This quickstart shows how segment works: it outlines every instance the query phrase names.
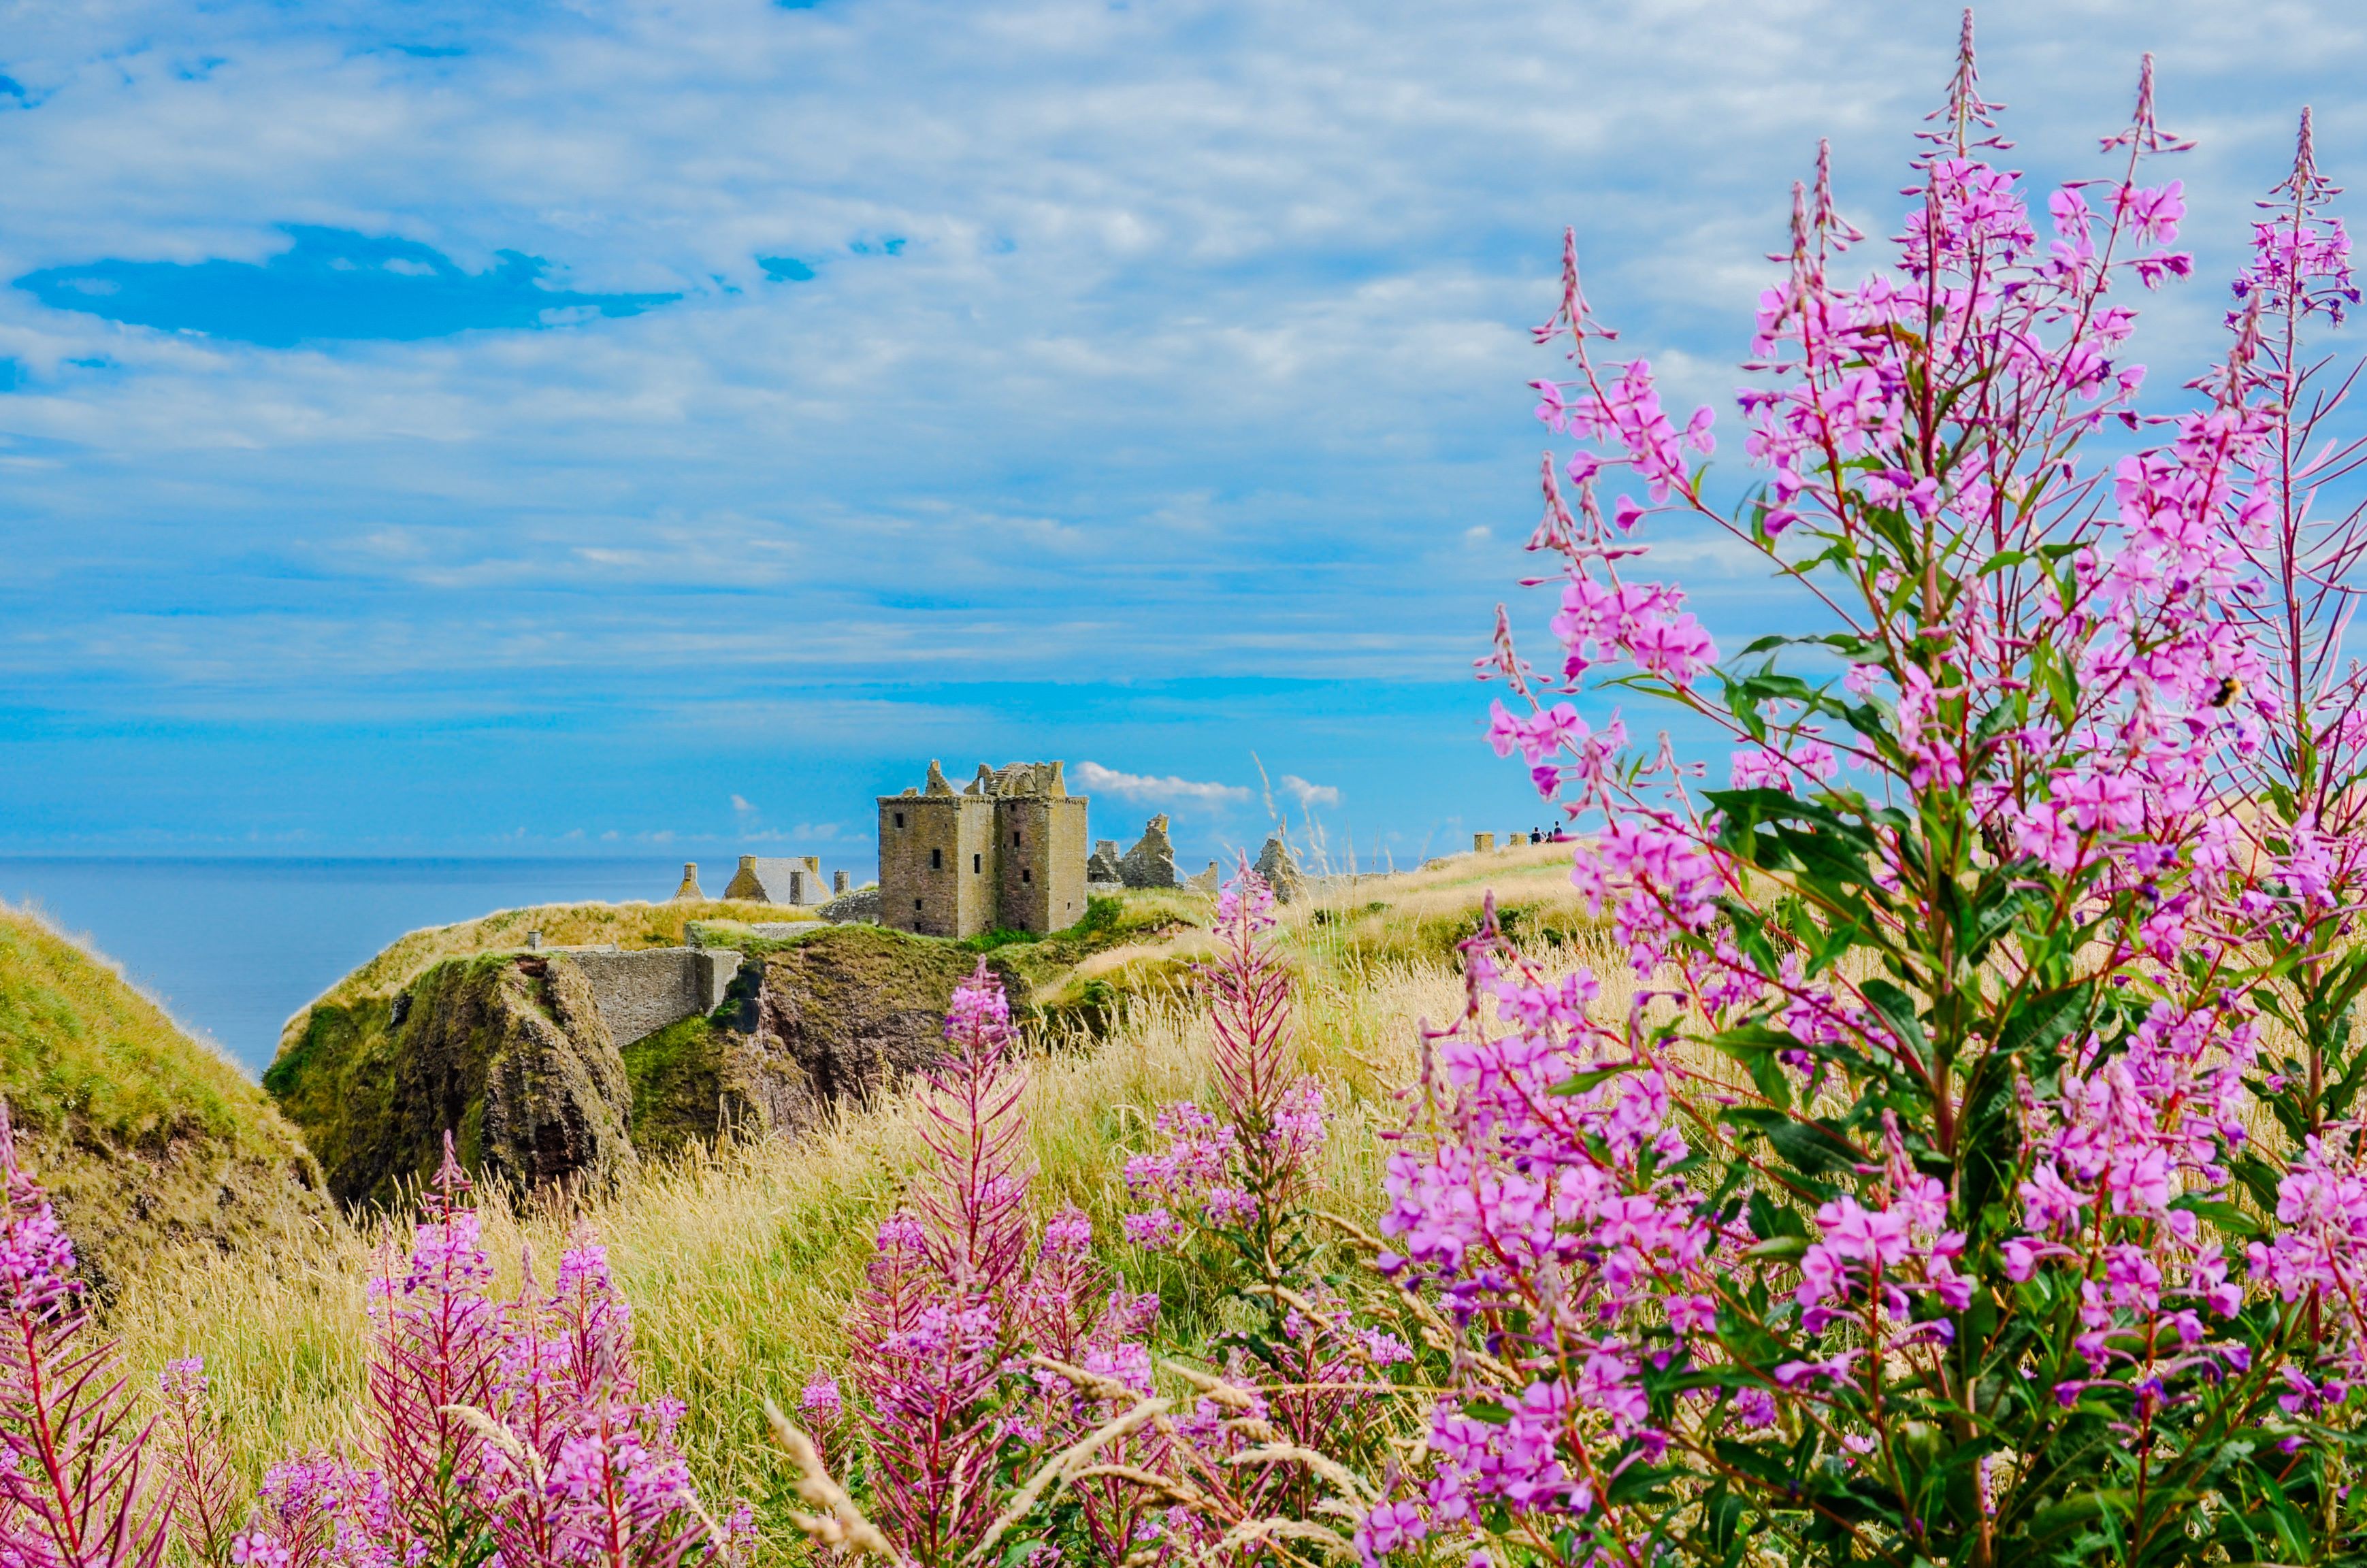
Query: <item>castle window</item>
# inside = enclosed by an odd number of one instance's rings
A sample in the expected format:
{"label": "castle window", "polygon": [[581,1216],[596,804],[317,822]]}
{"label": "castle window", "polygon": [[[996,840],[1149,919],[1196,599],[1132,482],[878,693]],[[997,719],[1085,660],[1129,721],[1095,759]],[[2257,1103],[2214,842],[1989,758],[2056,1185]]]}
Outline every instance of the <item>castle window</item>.
{"label": "castle window", "polygon": [[914,909],[916,914],[922,910],[923,906],[923,901],[917,898],[914,902]]}
{"label": "castle window", "polygon": [[1014,830],[1013,836],[1013,842],[1014,846],[1020,846],[1022,842],[1022,835],[1020,831]]}
{"label": "castle window", "polygon": [[973,853],[973,874],[979,874],[982,872],[982,854]]}
{"label": "castle window", "polygon": [[931,866],[933,869],[942,869],[942,849],[933,848],[931,852]]}
{"label": "castle window", "polygon": [[1023,869],[1021,873],[1023,883],[1028,883],[1032,882],[1032,872],[1028,869]]}
{"label": "castle window", "polygon": [[900,829],[905,826],[905,814],[900,812],[894,814],[894,826]]}

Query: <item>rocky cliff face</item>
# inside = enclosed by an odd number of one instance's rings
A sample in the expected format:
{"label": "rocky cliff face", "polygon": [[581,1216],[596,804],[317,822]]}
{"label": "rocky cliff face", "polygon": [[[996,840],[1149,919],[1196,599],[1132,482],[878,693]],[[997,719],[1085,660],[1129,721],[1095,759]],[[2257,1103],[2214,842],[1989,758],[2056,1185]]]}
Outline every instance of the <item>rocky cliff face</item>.
{"label": "rocky cliff face", "polygon": [[333,1193],[347,1203],[386,1202],[402,1178],[431,1170],[447,1128],[470,1168],[530,1186],[608,1178],[639,1158],[722,1135],[798,1135],[841,1106],[866,1101],[934,1055],[953,989],[977,960],[946,943],[863,925],[822,927],[780,942],[753,944],[719,1006],[617,1048],[580,969],[564,954],[506,954],[447,960],[421,972],[396,998],[317,1006],[265,1080],[321,1160]]}
{"label": "rocky cliff face", "polygon": [[635,1158],[627,1129],[632,1104],[625,1068],[581,970],[563,956],[502,955],[449,960],[432,966],[388,1005],[316,1008],[307,1029],[265,1075],[265,1084],[321,1159],[333,1194],[346,1204],[391,1201],[402,1181],[432,1173],[447,1129],[471,1169],[527,1186],[611,1176]]}
{"label": "rocky cliff face", "polygon": [[[840,1105],[865,1103],[937,1055],[953,990],[974,969],[975,958],[950,947],[880,927],[850,926],[769,952],[728,1028],[727,1068],[720,1087],[729,1113],[739,1125],[791,1134],[810,1127]],[[1006,975],[1006,983],[1024,995],[1024,987]]]}
{"label": "rocky cliff face", "polygon": [[[974,967],[976,958],[943,942],[871,926],[830,926],[754,953],[744,962],[724,1005],[708,1018],[688,1020],[627,1048],[624,1056],[634,1083],[633,1136],[644,1153],[668,1153],[686,1142],[722,1135],[795,1136],[810,1129],[840,1107],[864,1104],[936,1055],[953,989]],[[1024,994],[1024,984],[1006,974],[1014,994]]]}

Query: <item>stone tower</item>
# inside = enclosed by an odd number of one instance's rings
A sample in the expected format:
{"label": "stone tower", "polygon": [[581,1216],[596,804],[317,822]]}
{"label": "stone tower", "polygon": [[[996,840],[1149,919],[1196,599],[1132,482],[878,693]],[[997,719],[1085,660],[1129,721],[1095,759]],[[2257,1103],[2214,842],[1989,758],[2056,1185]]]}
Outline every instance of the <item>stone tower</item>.
{"label": "stone tower", "polygon": [[1085,913],[1088,798],[1066,792],[1062,762],[1011,764],[995,770],[981,764],[975,778],[957,792],[933,759],[924,788],[878,799],[880,922],[918,934],[960,938],[999,928],[1045,934],[1074,925]]}

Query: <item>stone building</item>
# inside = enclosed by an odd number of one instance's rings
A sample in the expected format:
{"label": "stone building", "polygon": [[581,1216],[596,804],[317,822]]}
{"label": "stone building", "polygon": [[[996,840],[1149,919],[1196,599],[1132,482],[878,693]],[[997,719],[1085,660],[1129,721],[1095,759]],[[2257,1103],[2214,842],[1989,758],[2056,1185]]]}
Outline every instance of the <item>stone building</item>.
{"label": "stone building", "polygon": [[1062,762],[1014,763],[997,770],[981,764],[975,778],[957,792],[933,759],[924,788],[878,798],[879,919],[886,926],[925,935],[960,938],[1000,928],[1044,934],[1073,925],[1085,915],[1088,798],[1066,792]]}
{"label": "stone building", "polygon": [[740,858],[738,871],[723,895],[726,899],[788,905],[819,905],[832,896],[825,885],[819,857],[762,857],[745,854]]}

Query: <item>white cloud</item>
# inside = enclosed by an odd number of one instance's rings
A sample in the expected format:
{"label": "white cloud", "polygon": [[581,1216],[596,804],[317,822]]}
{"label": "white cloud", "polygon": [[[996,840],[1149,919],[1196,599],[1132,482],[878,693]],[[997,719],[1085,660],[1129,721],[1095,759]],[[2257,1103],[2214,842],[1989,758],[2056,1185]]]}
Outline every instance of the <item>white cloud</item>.
{"label": "white cloud", "polygon": [[759,809],[740,794],[734,792],[730,799],[734,812],[743,816],[754,813]]}
{"label": "white cloud", "polygon": [[[1954,18],[1914,6],[1533,0],[1478,9],[1446,31],[1411,0],[1082,7],[1070,0],[876,0],[816,9],[603,0],[556,9],[123,2],[28,11],[6,65],[36,107],[7,112],[13,178],[0,276],[103,259],[263,258],[300,222],[406,236],[481,269],[505,248],[542,256],[566,288],[683,291],[680,304],[579,328],[272,352],[110,324],[0,288],[0,354],[28,368],[0,439],[22,528],[11,560],[43,666],[247,685],[258,707],[321,685],[379,699],[391,674],[696,670],[762,664],[787,612],[810,664],[832,670],[934,671],[989,649],[1007,674],[1263,674],[1280,653],[1310,676],[1444,676],[1501,591],[1493,551],[1435,551],[1470,531],[1524,538],[1537,438],[1520,383],[1548,368],[1520,328],[1546,312],[1560,223],[1578,221],[1594,302],[1667,377],[1671,403],[1727,400],[1796,176],[1829,132],[1845,201],[1870,233],[1891,232],[1908,130],[1944,79]],[[2182,169],[2204,271],[2221,271],[2304,97],[2318,97],[2323,145],[2355,145],[2361,29],[2340,6],[2056,6],[2010,0],[1982,8],[1985,76],[2012,104],[2017,162],[2074,174],[2126,101],[2140,49],[2159,53],[2165,118],[2206,142]],[[2146,301],[2168,328],[2210,332],[2217,296],[2201,285]],[[805,258],[811,282],[764,282],[758,256]],[[1317,596],[1291,565],[1313,559],[1336,574]],[[1718,473],[1740,472],[1730,417]]]}
{"label": "white cloud", "polygon": [[1124,773],[1086,759],[1076,766],[1072,778],[1089,792],[1114,794],[1130,800],[1186,801],[1204,808],[1247,801],[1251,796],[1248,788],[1185,779],[1178,777],[1155,777]]}
{"label": "white cloud", "polygon": [[1342,801],[1342,792],[1336,786],[1318,785],[1295,775],[1285,774],[1280,781],[1283,790],[1296,800],[1303,812],[1312,806],[1337,806]]}

